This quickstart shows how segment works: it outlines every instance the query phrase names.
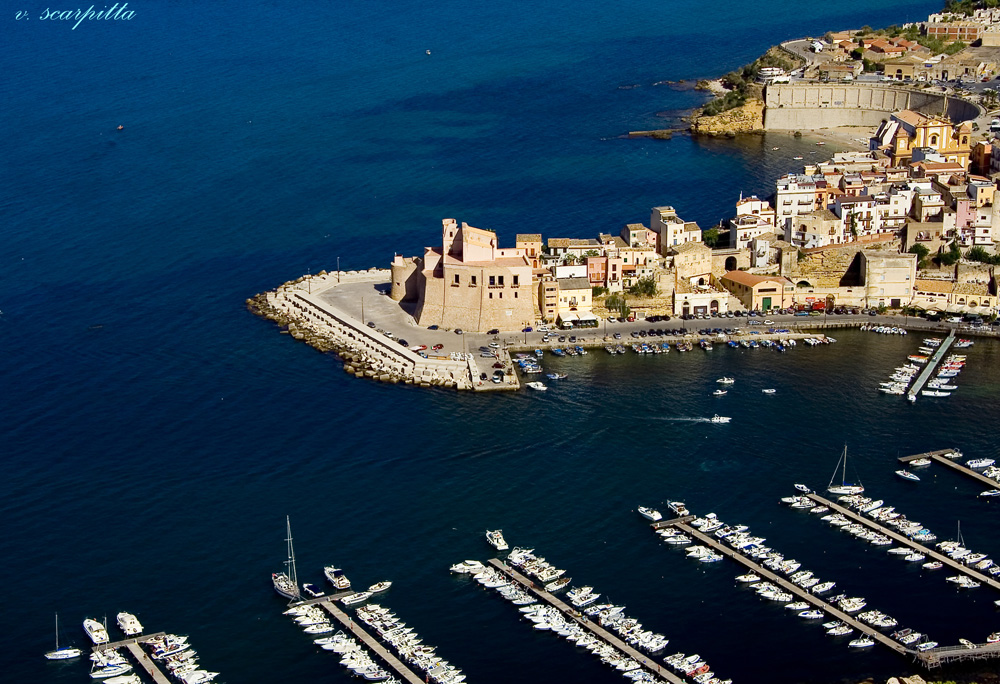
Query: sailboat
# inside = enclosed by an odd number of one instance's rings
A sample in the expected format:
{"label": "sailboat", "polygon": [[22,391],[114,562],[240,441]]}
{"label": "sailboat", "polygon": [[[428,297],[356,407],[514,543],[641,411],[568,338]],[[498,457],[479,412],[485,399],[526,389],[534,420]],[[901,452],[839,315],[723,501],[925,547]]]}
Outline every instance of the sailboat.
{"label": "sailboat", "polygon": [[[847,447],[845,446],[844,450],[838,463],[827,489],[827,493],[838,495],[847,495],[858,494],[864,492],[864,487],[860,484],[850,484],[846,482]],[[840,485],[834,485],[837,469],[841,470],[842,476]]]}
{"label": "sailboat", "polygon": [[55,650],[46,653],[45,657],[50,660],[56,660],[69,659],[78,657],[83,654],[80,649],[69,647],[59,648],[58,637],[59,639],[58,624],[58,615],[57,612],[55,616],[56,636],[56,646]]}
{"label": "sailboat", "polygon": [[286,538],[288,559],[285,562],[286,568],[286,572],[276,573],[272,573],[272,581],[275,591],[282,596],[295,600],[301,598],[297,581],[297,577],[292,539],[290,528],[290,519],[286,515]]}

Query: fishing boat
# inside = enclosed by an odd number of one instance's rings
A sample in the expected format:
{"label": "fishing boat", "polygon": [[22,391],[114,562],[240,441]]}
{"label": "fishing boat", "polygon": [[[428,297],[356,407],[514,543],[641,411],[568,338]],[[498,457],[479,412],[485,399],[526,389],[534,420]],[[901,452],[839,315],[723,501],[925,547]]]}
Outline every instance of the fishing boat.
{"label": "fishing boat", "polygon": [[343,570],[331,565],[331,566],[324,566],[324,574],[328,581],[338,590],[348,590],[351,586],[351,582],[345,575]]}
{"label": "fishing boat", "polygon": [[[846,480],[847,448],[845,444],[844,450],[838,463],[827,489],[827,492],[836,495],[846,495],[859,494],[864,492],[864,487],[860,483],[856,484],[849,484]],[[842,474],[841,479],[841,484],[834,485],[837,469],[840,469]]]}
{"label": "fishing boat", "polygon": [[657,510],[652,508],[644,507],[640,506],[637,510],[640,515],[649,520],[654,522],[658,521],[662,519],[661,513]]}
{"label": "fishing boat", "polygon": [[279,595],[293,600],[300,598],[300,593],[298,585],[295,564],[293,544],[290,528],[290,519],[286,515],[286,533],[287,559],[285,563],[286,568],[284,572],[276,573],[272,573],[272,583],[275,590]]}
{"label": "fishing boat", "polygon": [[895,471],[896,475],[903,479],[914,481],[919,481],[920,479],[918,476],[905,469]]}
{"label": "fishing boat", "polygon": [[59,641],[58,613],[55,616],[56,640],[56,645],[55,650],[45,653],[46,659],[53,660],[59,660],[75,658],[82,655],[82,650],[76,648],[68,647],[59,648]]}
{"label": "fishing boat", "polygon": [[721,424],[728,423],[732,420],[731,417],[720,416],[716,414],[710,420],[711,423]]}
{"label": "fishing boat", "polygon": [[498,529],[496,530],[486,530],[486,540],[499,551],[506,551],[509,547],[502,534],[502,530]]}

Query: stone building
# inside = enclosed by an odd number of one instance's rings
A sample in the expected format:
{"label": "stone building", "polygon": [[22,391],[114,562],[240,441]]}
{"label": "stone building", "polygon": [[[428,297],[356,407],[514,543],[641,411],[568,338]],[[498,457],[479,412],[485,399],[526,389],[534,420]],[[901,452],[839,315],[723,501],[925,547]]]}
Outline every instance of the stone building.
{"label": "stone building", "polygon": [[472,227],[462,222],[460,227],[453,218],[442,221],[442,247],[426,247],[423,257],[407,259],[397,255],[392,262],[392,298],[401,302],[415,302],[414,317],[421,326],[436,325],[449,329],[459,328],[471,331],[484,331],[494,328],[517,331],[535,320],[534,294],[532,290],[532,267],[523,250],[515,248],[499,249],[496,233]]}
{"label": "stone building", "polygon": [[865,302],[866,306],[885,306],[893,308],[899,308],[911,299],[916,278],[917,254],[882,251],[860,251]]}
{"label": "stone building", "polygon": [[742,271],[729,271],[722,277],[721,284],[731,293],[738,298],[744,307],[749,310],[767,311],[777,308],[786,308],[793,304],[795,287],[787,278],[780,276],[755,275]]}
{"label": "stone building", "polygon": [[686,222],[677,216],[675,209],[670,206],[652,207],[650,228],[659,234],[659,247],[660,253],[665,255],[672,247],[689,242],[700,242],[702,238],[702,232],[696,222]]}
{"label": "stone building", "polygon": [[869,149],[876,151],[888,157],[893,166],[900,166],[910,163],[915,148],[928,148],[941,155],[944,161],[957,163],[968,170],[971,148],[970,140],[972,131],[970,122],[953,125],[947,117],[925,115],[911,110],[902,110],[891,115],[890,119],[883,122],[870,140]]}

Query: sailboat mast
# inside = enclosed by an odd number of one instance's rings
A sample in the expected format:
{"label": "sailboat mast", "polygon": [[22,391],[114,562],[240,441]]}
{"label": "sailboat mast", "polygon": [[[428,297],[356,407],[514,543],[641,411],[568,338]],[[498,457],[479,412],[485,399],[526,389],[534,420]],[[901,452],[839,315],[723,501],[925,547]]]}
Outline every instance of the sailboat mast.
{"label": "sailboat mast", "polygon": [[55,619],[56,641],[56,645],[55,650],[58,651],[59,649],[59,645],[58,638],[59,634],[58,629],[58,614],[56,611],[55,615]]}
{"label": "sailboat mast", "polygon": [[287,539],[286,537],[288,558],[286,562],[290,569],[290,578],[297,591],[298,587],[292,536],[290,529],[290,520],[289,516],[286,516],[286,527]]}
{"label": "sailboat mast", "polygon": [[846,483],[846,456],[847,446],[845,443],[845,446],[842,458],[843,462],[842,483]]}

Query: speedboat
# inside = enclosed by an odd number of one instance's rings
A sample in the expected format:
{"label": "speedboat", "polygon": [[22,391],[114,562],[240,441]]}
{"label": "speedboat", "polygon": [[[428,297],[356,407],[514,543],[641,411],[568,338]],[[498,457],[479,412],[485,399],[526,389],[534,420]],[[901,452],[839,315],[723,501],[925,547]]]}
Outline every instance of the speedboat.
{"label": "speedboat", "polygon": [[382,581],[372,585],[368,589],[368,593],[377,593],[382,592],[387,590],[391,587],[392,583],[391,581]]}
{"label": "speedboat", "polygon": [[767,389],[763,389],[762,392],[764,394],[771,395],[776,394],[776,389],[769,388]]}
{"label": "speedboat", "polygon": [[136,617],[132,614],[125,612],[120,612],[117,616],[117,623],[121,630],[128,636],[134,636],[142,633],[143,627]]}
{"label": "speedboat", "polygon": [[984,491],[979,494],[980,497],[993,497],[1000,496],[1000,489],[993,489]]}
{"label": "speedboat", "polygon": [[798,617],[805,619],[818,619],[823,617],[824,613],[819,610],[814,609],[812,610],[806,610],[798,613]]}
{"label": "speedboat", "polygon": [[549,373],[545,376],[551,380],[557,380],[566,379],[569,375],[558,373]]}
{"label": "speedboat", "polygon": [[920,479],[918,476],[905,469],[904,469],[894,471],[901,478],[912,481],[919,481]]}
{"label": "speedboat", "polygon": [[931,465],[932,461],[926,458],[920,458],[909,462],[909,465],[916,467],[920,467],[927,466]]}
{"label": "speedboat", "polygon": [[351,583],[342,570],[333,566],[324,566],[324,574],[328,581],[338,590],[345,590],[351,588]]}
{"label": "speedboat", "polygon": [[637,510],[640,515],[649,520],[655,522],[661,520],[662,516],[660,512],[652,508],[644,507],[639,507]]}
{"label": "speedboat", "polygon": [[109,639],[108,634],[103,624],[94,619],[88,618],[83,621],[83,628],[95,645],[98,644],[108,643]]}
{"label": "speedboat", "polygon": [[734,384],[735,380],[733,378],[729,377],[724,377],[717,379],[717,383],[728,385]]}
{"label": "speedboat", "polygon": [[848,645],[852,648],[866,648],[874,646],[875,642],[873,639],[867,636],[866,636],[850,641]]}
{"label": "speedboat", "polygon": [[731,421],[731,417],[726,417],[720,416],[716,414],[710,420],[711,423],[722,424],[728,423]]}
{"label": "speedboat", "polygon": [[362,602],[371,597],[371,592],[357,592],[344,597],[340,600],[343,605],[351,605]]}
{"label": "speedboat", "polygon": [[486,540],[499,551],[506,551],[509,547],[500,529],[495,530],[486,530]]}
{"label": "speedboat", "polygon": [[718,389],[713,392],[713,396],[717,396],[717,397],[726,395],[728,390]]}
{"label": "speedboat", "polygon": [[986,458],[982,458],[980,459],[976,459],[970,460],[966,463],[967,467],[975,469],[984,468],[994,465],[995,461],[994,459]]}

